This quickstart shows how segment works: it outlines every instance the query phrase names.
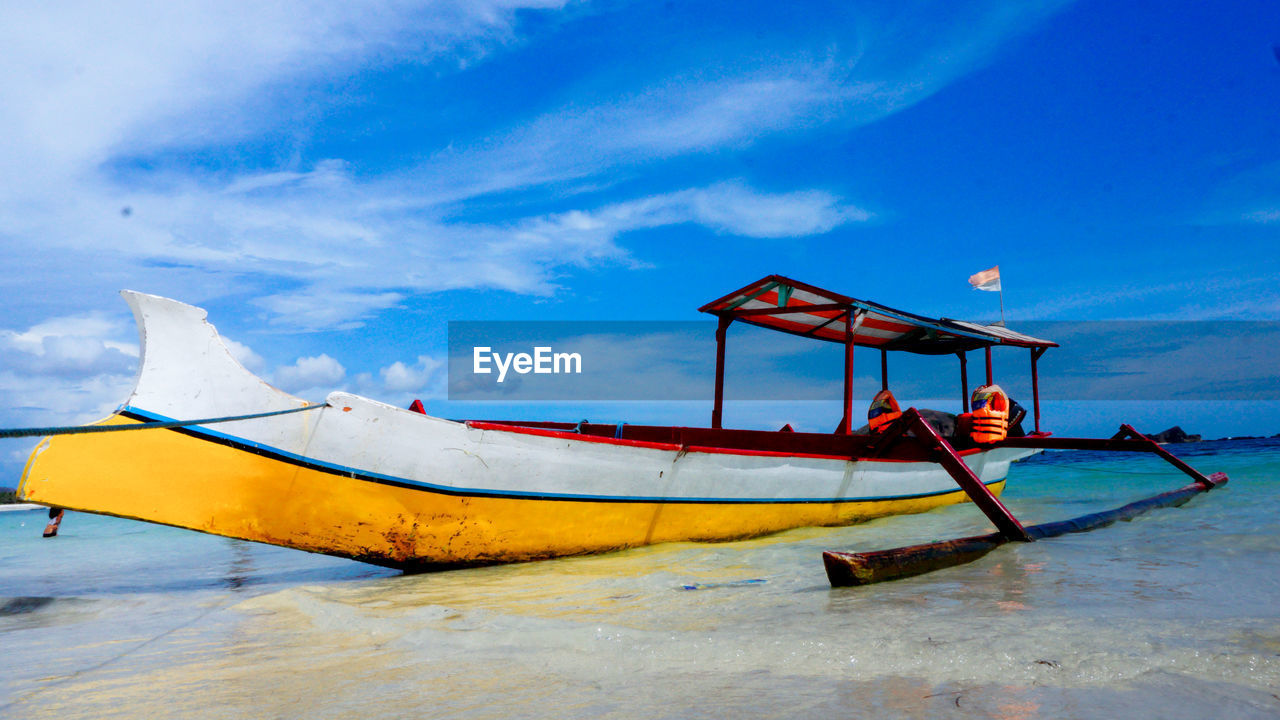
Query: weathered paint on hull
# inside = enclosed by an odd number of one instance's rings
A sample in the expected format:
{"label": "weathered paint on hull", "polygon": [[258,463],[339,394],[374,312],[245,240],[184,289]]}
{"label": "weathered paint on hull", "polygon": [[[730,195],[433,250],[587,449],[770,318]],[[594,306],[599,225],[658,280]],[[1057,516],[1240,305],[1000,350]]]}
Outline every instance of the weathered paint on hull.
{"label": "weathered paint on hull", "polygon": [[[509,562],[599,552],[671,541],[726,541],[806,526],[843,525],[885,515],[920,512],[966,500],[959,489],[920,497],[832,502],[729,503],[542,499],[456,494],[384,484],[317,469],[171,430],[62,436],[44,440],[30,458],[18,492],[29,501],[171,525],[209,533],[401,567]],[[133,423],[131,419],[113,415],[104,423]],[[998,493],[1004,486],[1002,479],[989,485]]]}

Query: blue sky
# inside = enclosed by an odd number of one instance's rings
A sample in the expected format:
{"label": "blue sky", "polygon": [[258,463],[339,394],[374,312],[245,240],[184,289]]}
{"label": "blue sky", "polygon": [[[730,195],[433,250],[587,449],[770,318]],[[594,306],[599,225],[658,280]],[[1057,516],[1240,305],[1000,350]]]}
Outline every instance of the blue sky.
{"label": "blue sky", "polygon": [[[0,258],[6,311],[0,321],[0,426],[84,421],[106,414],[127,396],[138,339],[117,289],[138,289],[202,305],[253,370],[310,399],[340,387],[396,402],[420,395],[440,414],[580,415],[578,407],[470,409],[441,400],[447,320],[695,320],[698,305],[775,272],[921,314],[993,319],[995,295],[970,291],[967,275],[1000,264],[1009,319],[1280,320],[1280,63],[1273,48],[1280,38],[1273,4],[1046,2],[572,2],[565,0],[461,0],[453,2],[243,3],[9,3],[0,33]],[[1280,430],[1280,410],[1236,405],[1230,413],[1198,412],[1206,435]],[[634,407],[602,411],[658,421],[700,422],[703,407]],[[1058,426],[1086,432],[1111,414],[1064,407]],[[1152,423],[1180,420],[1186,409],[1130,408]],[[766,424],[786,411],[742,409],[741,424]]]}

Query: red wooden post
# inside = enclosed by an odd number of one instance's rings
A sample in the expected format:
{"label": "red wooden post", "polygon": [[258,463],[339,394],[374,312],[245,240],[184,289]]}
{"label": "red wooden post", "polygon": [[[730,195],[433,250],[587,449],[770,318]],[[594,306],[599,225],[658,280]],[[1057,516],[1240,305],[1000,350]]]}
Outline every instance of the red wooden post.
{"label": "red wooden post", "polygon": [[853,328],[854,320],[852,311],[845,315],[845,351],[843,401],[843,419],[841,425],[843,434],[852,434],[852,394],[854,359],[854,332]]}
{"label": "red wooden post", "polygon": [[967,374],[967,358],[964,351],[959,351],[956,353],[960,363],[960,372],[962,391],[962,402],[963,412],[968,413],[970,410],[970,400],[968,391]]}
{"label": "red wooden post", "polygon": [[1040,347],[1031,349],[1031,375],[1033,395],[1033,407],[1035,432],[1040,432],[1040,422],[1041,418],[1038,389],[1038,379],[1037,362],[1039,357],[1045,352],[1047,348]]}
{"label": "red wooden post", "polygon": [[986,379],[986,385],[991,386],[993,383],[992,356],[991,346],[986,346],[985,351]]}
{"label": "red wooden post", "polygon": [[716,334],[717,346],[715,388],[714,393],[714,402],[711,424],[712,429],[720,429],[722,424],[725,355],[727,329],[732,320],[731,316],[723,315],[719,317],[719,322]]}
{"label": "red wooden post", "polygon": [[883,349],[881,351],[881,366],[882,390],[888,390],[887,367],[887,350]]}

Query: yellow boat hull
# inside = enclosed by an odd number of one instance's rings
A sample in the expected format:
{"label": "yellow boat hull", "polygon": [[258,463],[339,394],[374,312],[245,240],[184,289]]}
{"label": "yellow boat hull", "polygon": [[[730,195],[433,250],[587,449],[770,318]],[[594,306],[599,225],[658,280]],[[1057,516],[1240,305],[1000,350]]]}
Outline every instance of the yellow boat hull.
{"label": "yellow boat hull", "polygon": [[[45,439],[30,457],[18,493],[31,502],[164,524],[225,536],[400,567],[508,562],[599,552],[671,541],[723,541],[751,537],[803,526],[844,525],[886,515],[921,512],[966,500],[960,489],[922,497],[837,502],[721,503],[543,499],[473,495],[391,485],[316,468],[232,446],[200,435],[170,430],[144,431],[63,436]],[[114,415],[106,424],[138,422]],[[998,493],[1005,483],[999,480],[989,486]]]}

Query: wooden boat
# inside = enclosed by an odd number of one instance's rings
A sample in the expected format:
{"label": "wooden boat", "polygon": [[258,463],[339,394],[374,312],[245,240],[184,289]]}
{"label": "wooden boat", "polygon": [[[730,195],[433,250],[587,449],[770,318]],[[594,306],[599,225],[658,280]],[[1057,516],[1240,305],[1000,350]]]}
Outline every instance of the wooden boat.
{"label": "wooden boat", "polygon": [[[445,420],[340,391],[316,405],[272,387],[236,362],[200,308],[160,297],[124,291],[142,333],[142,351],[135,389],[120,410],[91,427],[136,426],[139,432],[78,432],[42,438],[24,470],[18,494],[26,500],[63,508],[119,516],[403,568],[517,561],[598,552],[671,541],[729,541],[798,527],[842,525],[891,514],[920,512],[967,499],[928,441],[904,435],[888,446],[853,432],[852,379],[854,346],[880,348],[884,376],[889,350],[958,356],[967,405],[966,352],[985,350],[989,383],[992,347],[1030,348],[1033,361],[1054,344],[995,326],[927,318],[838,294],[778,276],[769,276],[700,308],[719,317],[715,404],[710,428],[534,422]],[[726,330],[736,321],[845,345],[843,419],[835,433],[765,432],[722,428]],[[962,447],[956,452],[981,485],[998,494],[1012,462],[1038,451],[1030,447]]]}

